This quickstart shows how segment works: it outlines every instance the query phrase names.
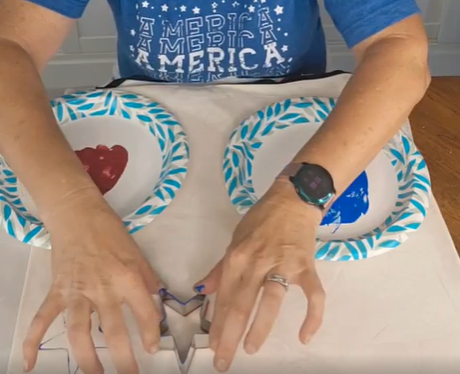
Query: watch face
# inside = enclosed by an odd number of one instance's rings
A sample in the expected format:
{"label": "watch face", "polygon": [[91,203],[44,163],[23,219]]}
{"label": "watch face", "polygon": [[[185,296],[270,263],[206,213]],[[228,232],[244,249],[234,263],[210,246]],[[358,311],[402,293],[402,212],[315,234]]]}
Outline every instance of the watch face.
{"label": "watch face", "polygon": [[326,170],[320,166],[316,165],[309,164],[307,165],[303,165],[297,174],[295,178],[298,185],[304,194],[305,193],[310,200],[317,201],[326,198],[330,194],[334,192],[334,188],[332,178]]}

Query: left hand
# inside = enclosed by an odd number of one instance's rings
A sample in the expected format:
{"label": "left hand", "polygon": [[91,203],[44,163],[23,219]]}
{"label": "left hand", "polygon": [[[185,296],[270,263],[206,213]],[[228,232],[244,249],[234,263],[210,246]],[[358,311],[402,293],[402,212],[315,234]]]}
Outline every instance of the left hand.
{"label": "left hand", "polygon": [[281,284],[266,281],[267,276],[275,274],[284,278],[291,284],[299,284],[308,300],[308,312],[300,330],[299,337],[301,342],[306,344],[319,328],[322,322],[325,300],[325,295],[315,268],[315,235],[322,218],[320,210],[301,201],[288,181],[277,181],[258,203],[252,207],[236,228],[232,241],[224,257],[203,281],[197,283],[196,287],[203,294],[210,294],[217,291],[216,303],[210,333],[210,347],[215,352],[214,365],[217,370],[223,372],[228,370],[234,357],[237,347],[245,332],[260,290],[263,286],[263,293],[253,322],[244,340],[244,349],[249,354],[256,353],[267,338],[278,315],[286,290]]}

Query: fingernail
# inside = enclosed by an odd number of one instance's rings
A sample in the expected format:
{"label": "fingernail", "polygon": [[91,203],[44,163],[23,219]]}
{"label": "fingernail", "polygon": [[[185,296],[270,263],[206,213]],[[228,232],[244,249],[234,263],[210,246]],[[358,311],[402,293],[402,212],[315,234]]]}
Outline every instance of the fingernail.
{"label": "fingernail", "polygon": [[219,359],[216,364],[216,369],[221,372],[225,372],[227,369],[227,362],[223,359]]}
{"label": "fingernail", "polygon": [[202,293],[205,288],[205,285],[198,285],[196,286],[195,287],[195,291],[200,294]]}
{"label": "fingernail", "polygon": [[302,343],[305,345],[309,343],[312,338],[312,337],[311,335],[307,335],[304,339]]}
{"label": "fingernail", "polygon": [[23,363],[23,371],[26,372],[28,371],[28,364],[27,360],[24,360]]}
{"label": "fingernail", "polygon": [[245,349],[246,353],[251,355],[256,353],[257,351],[254,345],[250,344],[249,344],[245,346]]}
{"label": "fingernail", "polygon": [[151,354],[155,354],[157,351],[158,353],[159,347],[157,344],[153,344],[155,345],[151,346],[150,351]]}

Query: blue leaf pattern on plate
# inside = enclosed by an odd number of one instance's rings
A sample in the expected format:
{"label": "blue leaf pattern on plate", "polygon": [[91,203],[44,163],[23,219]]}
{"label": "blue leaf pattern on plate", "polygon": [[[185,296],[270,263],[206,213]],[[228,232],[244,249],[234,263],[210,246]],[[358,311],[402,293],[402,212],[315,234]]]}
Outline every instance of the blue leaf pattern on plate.
{"label": "blue leaf pattern on plate", "polygon": [[[400,132],[383,148],[394,169],[398,180],[398,197],[393,211],[380,226],[362,236],[341,241],[337,240],[329,241],[317,240],[316,259],[332,261],[354,261],[370,258],[394,249],[407,239],[408,234],[417,230],[426,215],[430,200],[431,188],[429,173],[424,159],[410,138]],[[334,108],[336,100],[332,98],[316,98],[291,99],[276,103],[254,114],[233,131],[224,154],[223,167],[224,178],[230,199],[240,213],[245,214],[258,199],[255,193],[252,180],[253,163],[257,150],[263,147],[264,138],[284,129],[294,126],[308,126],[312,123],[322,123]]]}
{"label": "blue leaf pattern on plate", "polygon": [[[140,230],[162,213],[174,198],[177,192],[181,188],[187,173],[187,167],[189,156],[189,150],[185,133],[175,118],[157,103],[140,95],[114,90],[98,90],[94,91],[84,91],[50,101],[56,118],[60,126],[81,118],[104,116],[118,116],[122,118],[135,120],[148,129],[150,134],[155,137],[159,144],[162,155],[162,165],[161,178],[153,188],[151,194],[138,209],[124,218],[123,222],[128,231],[132,234]],[[31,215],[23,204],[18,193],[18,182],[16,176],[0,155],[0,223],[9,234],[19,240],[37,247],[50,248],[49,235],[42,222]]]}

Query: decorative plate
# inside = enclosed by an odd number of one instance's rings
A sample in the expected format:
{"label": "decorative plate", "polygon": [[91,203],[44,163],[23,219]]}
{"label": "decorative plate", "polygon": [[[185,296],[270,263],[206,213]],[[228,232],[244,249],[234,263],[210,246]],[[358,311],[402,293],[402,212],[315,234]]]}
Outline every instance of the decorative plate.
{"label": "decorative plate", "polygon": [[[349,261],[365,259],[379,255],[397,247],[407,239],[408,234],[417,230],[425,217],[429,203],[431,190],[429,174],[425,161],[411,139],[400,131],[384,148],[367,168],[336,201],[325,217],[317,233],[317,259],[333,261]],[[224,154],[223,170],[226,186],[231,200],[240,214],[245,214],[249,209],[267,190],[277,175],[319,128],[335,105],[335,99],[323,98],[298,98],[276,103],[260,111],[244,121],[232,134]]]}
{"label": "decorative plate", "polygon": [[[125,226],[132,235],[149,223],[167,207],[181,187],[187,172],[189,150],[185,133],[177,120],[158,103],[136,94],[121,91],[97,90],[95,91],[82,91],[56,99],[51,104],[56,118],[64,134],[89,174],[95,182],[108,202],[123,219]],[[0,222],[9,234],[19,240],[37,247],[50,248],[49,234],[40,219],[32,200],[4,159],[0,155]]]}

